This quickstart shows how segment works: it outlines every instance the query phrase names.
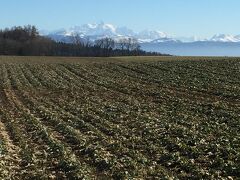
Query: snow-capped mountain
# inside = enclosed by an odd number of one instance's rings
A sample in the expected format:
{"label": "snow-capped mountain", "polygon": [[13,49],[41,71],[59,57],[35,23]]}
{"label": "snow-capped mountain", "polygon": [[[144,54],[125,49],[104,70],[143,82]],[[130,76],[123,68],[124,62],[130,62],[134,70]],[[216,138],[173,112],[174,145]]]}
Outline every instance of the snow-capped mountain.
{"label": "snow-capped mountain", "polygon": [[79,26],[72,27],[68,29],[61,29],[50,32],[48,31],[40,31],[41,33],[50,37],[55,40],[60,41],[68,39],[73,36],[78,34],[81,38],[86,39],[90,39],[88,40],[93,41],[106,37],[110,37],[116,40],[118,40],[124,38],[133,38],[137,39],[140,43],[148,43],[171,42],[196,42],[200,41],[219,42],[240,42],[240,35],[235,36],[233,35],[223,34],[219,34],[215,35],[211,38],[207,39],[200,39],[194,36],[195,37],[173,37],[168,35],[168,34],[158,30],[146,30],[139,32],[135,32],[132,30],[126,27],[117,27],[111,24],[109,24],[101,22],[101,23],[90,24],[86,24]]}
{"label": "snow-capped mountain", "polygon": [[116,30],[116,29],[113,25],[109,24],[99,23],[101,24],[86,24],[81,26],[77,26],[73,27],[68,30],[67,31],[69,35],[74,34],[81,34],[85,36],[105,36],[112,37],[117,35]]}
{"label": "snow-capped mountain", "polygon": [[[168,43],[166,42],[175,43],[182,43],[182,41],[172,38],[164,37],[166,38],[161,38],[149,41],[149,43],[153,43],[151,44],[156,43]],[[143,42],[141,43],[147,43],[145,42],[147,41]],[[140,43],[142,42],[140,41],[139,41]]]}
{"label": "snow-capped mountain", "polygon": [[117,27],[116,29],[116,33],[123,36],[130,37],[135,37],[136,35],[136,33],[132,30],[126,27]]}
{"label": "snow-capped mountain", "polygon": [[157,31],[145,30],[137,34],[137,40],[138,38],[140,42],[149,42],[157,40],[162,40],[163,42],[166,38],[167,41],[169,38],[167,34],[163,32],[159,31]]}
{"label": "snow-capped mountain", "polygon": [[210,41],[217,42],[240,42],[240,35],[236,36],[224,34],[216,34],[218,35],[214,35],[210,40]]}
{"label": "snow-capped mountain", "polygon": [[56,41],[69,43],[73,42],[73,35],[79,35],[83,42],[92,41],[106,37],[110,37],[117,41],[124,38],[132,38],[137,39],[140,44],[142,49],[148,51],[152,51],[175,55],[194,56],[240,56],[240,35],[236,35],[218,34],[210,38],[206,39],[201,39],[194,36],[192,37],[174,37],[167,34],[161,31],[155,30],[145,30],[140,32],[136,32],[126,27],[117,27],[111,24],[101,23],[97,24],[87,24],[66,29],[60,29],[52,32],[46,31],[40,31],[41,34],[49,37]]}
{"label": "snow-capped mountain", "polygon": [[47,36],[48,36],[55,40],[59,41],[67,39],[71,37],[71,36],[78,35],[82,38],[86,38],[92,41],[106,37],[109,37],[114,39],[117,40],[124,38],[133,38],[137,39],[140,43],[143,42],[153,42],[160,41],[158,42],[171,41],[176,41],[176,40],[172,38],[165,33],[158,31],[145,30],[141,32],[135,32],[132,30],[126,27],[117,27],[111,24],[100,23],[98,24],[85,24],[80,26],[76,26],[68,29],[61,29],[48,33]]}

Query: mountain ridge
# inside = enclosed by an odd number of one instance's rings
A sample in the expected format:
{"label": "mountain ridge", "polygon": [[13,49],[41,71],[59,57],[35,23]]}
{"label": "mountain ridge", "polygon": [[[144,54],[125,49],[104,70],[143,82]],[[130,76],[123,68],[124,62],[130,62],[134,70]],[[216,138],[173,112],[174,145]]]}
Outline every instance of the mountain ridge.
{"label": "mountain ridge", "polygon": [[[144,30],[139,32],[135,32],[129,28],[125,26],[121,27],[118,27],[108,23],[106,23],[100,22],[102,23],[85,24],[78,26],[76,26],[66,29],[63,28],[61,29],[49,32],[47,31],[41,31],[43,35],[49,36],[55,40],[59,41],[59,37],[62,37],[62,39],[73,36],[77,34],[82,38],[84,38],[88,39],[92,41],[106,37],[109,37],[118,40],[122,38],[133,38],[137,39],[140,43],[145,43],[149,42],[153,43],[160,42],[171,42],[169,41],[178,42],[194,42],[198,41],[221,42],[240,42],[240,35],[218,34],[213,35],[211,38],[205,39],[199,39],[195,37],[175,37],[171,36],[164,32],[157,30]],[[55,38],[58,37],[57,39]]]}
{"label": "mountain ridge", "polygon": [[44,35],[49,37],[56,41],[69,43],[73,42],[73,36],[78,35],[84,41],[89,41],[93,42],[96,40],[104,38],[109,37],[117,41],[124,38],[132,38],[137,39],[142,49],[146,51],[151,51],[169,54],[175,55],[192,56],[240,56],[240,35],[217,34],[207,39],[200,39],[196,37],[179,37],[179,38],[168,35],[168,34],[158,30],[146,30],[139,32],[135,32],[127,27],[117,27],[111,24],[100,23],[98,24],[87,24],[79,26],[75,26],[68,29],[64,29],[64,28],[50,32],[44,32]]}

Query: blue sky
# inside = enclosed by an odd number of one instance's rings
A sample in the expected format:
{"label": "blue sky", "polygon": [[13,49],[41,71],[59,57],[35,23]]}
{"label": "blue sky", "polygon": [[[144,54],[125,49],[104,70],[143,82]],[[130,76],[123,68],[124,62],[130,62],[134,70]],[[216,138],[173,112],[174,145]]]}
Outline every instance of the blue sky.
{"label": "blue sky", "polygon": [[106,23],[110,23],[119,26],[126,26],[136,31],[147,29],[160,30],[175,36],[195,36],[203,38],[211,36],[218,33],[234,34],[240,34],[240,13],[239,9],[240,5],[240,0],[2,0],[0,6],[0,28],[10,27],[16,25],[20,25],[31,24],[35,25],[40,29],[45,29],[52,30],[62,28],[68,28],[72,26],[88,23],[97,23],[102,21]]}

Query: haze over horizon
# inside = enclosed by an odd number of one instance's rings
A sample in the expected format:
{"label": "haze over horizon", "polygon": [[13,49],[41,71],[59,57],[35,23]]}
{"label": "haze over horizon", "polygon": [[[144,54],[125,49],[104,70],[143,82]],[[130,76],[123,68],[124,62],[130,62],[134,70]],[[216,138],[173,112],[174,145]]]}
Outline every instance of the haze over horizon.
{"label": "haze over horizon", "polygon": [[1,19],[0,29],[1,28],[30,24],[35,25],[40,29],[53,30],[61,28],[67,28],[84,24],[104,22],[116,25],[117,26],[125,26],[138,32],[146,29],[155,30],[159,30],[173,36],[182,37],[180,36],[189,37],[195,36],[201,39],[212,37],[215,34],[229,34],[236,35],[240,34],[240,25],[236,24],[237,19],[240,19],[240,13],[238,13],[238,7],[240,7],[240,1],[234,0],[227,1],[223,0],[212,0],[211,2],[207,0],[197,1],[184,0],[180,1],[176,0],[172,0],[166,1],[162,0],[158,1],[150,0],[134,0],[130,1],[124,0],[114,2],[109,0],[99,2],[99,0],[71,0],[66,4],[66,0],[53,0],[49,1],[45,0],[39,1],[24,0],[20,1],[14,0],[9,0],[1,3],[0,11]]}

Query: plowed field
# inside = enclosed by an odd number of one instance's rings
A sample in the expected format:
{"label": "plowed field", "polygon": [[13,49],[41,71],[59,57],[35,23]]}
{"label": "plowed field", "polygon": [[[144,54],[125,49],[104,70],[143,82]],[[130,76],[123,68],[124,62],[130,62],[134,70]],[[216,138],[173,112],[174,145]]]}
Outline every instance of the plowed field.
{"label": "plowed field", "polygon": [[203,179],[216,178],[225,178],[234,179],[240,176],[240,59],[234,58],[210,58],[170,57],[152,58],[148,57],[130,58],[90,58],[4,57],[0,57],[0,179],[83,179],[123,179],[132,178],[141,179],[178,178],[183,179],[190,178]]}

